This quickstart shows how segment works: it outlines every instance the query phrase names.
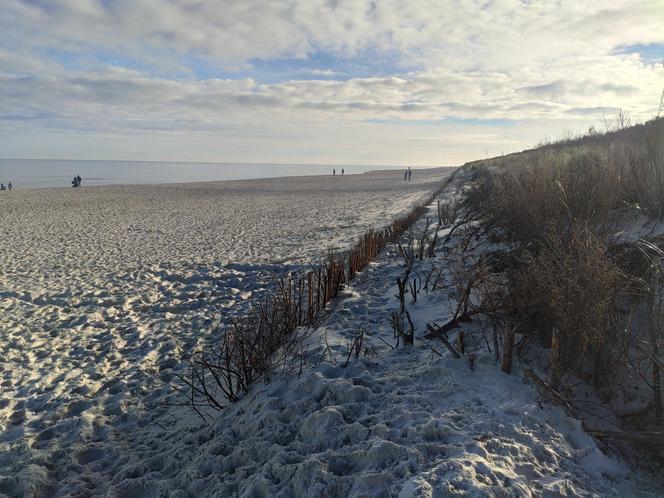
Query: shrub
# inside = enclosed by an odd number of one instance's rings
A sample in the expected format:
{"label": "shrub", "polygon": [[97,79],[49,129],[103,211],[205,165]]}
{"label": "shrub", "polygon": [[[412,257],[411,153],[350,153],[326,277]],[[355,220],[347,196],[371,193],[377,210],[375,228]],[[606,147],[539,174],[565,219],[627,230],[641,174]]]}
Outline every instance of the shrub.
{"label": "shrub", "polygon": [[510,276],[511,288],[508,308],[514,322],[526,326],[521,329],[533,331],[545,345],[550,346],[554,329],[558,331],[559,343],[558,354],[560,373],[573,372],[591,375],[597,385],[616,373],[608,366],[613,364],[611,349],[613,322],[612,307],[622,279],[622,274],[606,255],[606,245],[594,235],[589,228],[583,226],[574,228],[568,237],[561,238],[560,234],[552,230],[547,232],[540,251],[519,269],[512,271]]}
{"label": "shrub", "polygon": [[572,223],[579,221],[593,222],[599,226],[607,217],[610,211],[620,205],[622,188],[619,174],[606,163],[605,157],[594,151],[579,150],[572,153],[559,152],[543,154],[539,157],[532,157],[534,164],[519,164],[514,168],[505,170],[487,177],[483,186],[486,223],[498,231],[499,239],[528,248],[543,244],[548,230],[552,227],[559,232],[568,232]]}
{"label": "shrub", "polygon": [[654,121],[645,129],[634,145],[623,144],[612,148],[614,160],[621,165],[624,197],[626,202],[633,204],[644,210],[648,215],[658,218],[664,217],[664,117]]}
{"label": "shrub", "polygon": [[[548,363],[551,381],[546,390],[569,387],[574,373],[578,380],[591,381],[613,408],[653,413],[660,423],[664,418],[662,395],[664,364],[664,327],[664,237],[662,233],[664,214],[664,117],[628,128],[622,116],[618,128],[605,134],[593,133],[583,137],[544,145],[536,149],[467,164],[464,170],[470,186],[463,191],[460,249],[465,251],[474,239],[489,272],[474,284],[482,313],[489,319],[497,361],[502,348],[504,371],[510,372],[513,344],[517,352],[529,351]],[[650,405],[637,407],[634,402],[645,392],[652,396]],[[537,339],[545,349],[523,347]],[[503,343],[500,349],[499,331],[503,329]],[[653,224],[643,223],[645,214]]]}

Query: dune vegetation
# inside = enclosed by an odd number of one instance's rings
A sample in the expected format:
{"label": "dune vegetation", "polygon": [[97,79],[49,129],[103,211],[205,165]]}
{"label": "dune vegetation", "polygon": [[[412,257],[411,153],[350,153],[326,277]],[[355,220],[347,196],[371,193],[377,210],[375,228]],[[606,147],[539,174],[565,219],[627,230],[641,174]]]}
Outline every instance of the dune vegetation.
{"label": "dune vegetation", "polygon": [[[441,339],[454,358],[472,357],[473,351],[464,344],[464,324],[472,323],[504,372],[511,372],[515,356],[542,394],[584,420],[588,431],[603,438],[641,440],[646,436],[656,447],[661,444],[664,326],[664,118],[629,127],[623,117],[605,134],[594,131],[512,155],[468,163],[456,175],[457,193],[439,198],[434,217],[425,217],[424,205],[433,203],[442,190],[382,231],[369,231],[348,253],[330,255],[310,271],[276,283],[270,297],[256,306],[250,317],[233,325],[218,348],[191,358],[191,376],[183,379],[192,391],[192,405],[220,407],[241,397],[255,381],[270,381],[275,371],[300,374],[306,361],[303,344],[321,321],[325,307],[389,242],[396,245],[403,261],[403,275],[396,279],[399,308],[391,310],[390,321],[398,345],[411,345],[416,336],[408,307],[417,303],[418,293],[431,291],[455,311],[445,324],[427,323],[425,339]],[[360,355],[364,334],[350,342],[348,358]]]}
{"label": "dune vegetation", "polygon": [[604,409],[612,410],[624,424],[621,431],[661,430],[664,333],[663,319],[664,285],[664,119],[660,118],[635,126],[627,126],[623,118],[603,135],[592,130],[585,136],[549,144],[517,154],[472,163],[466,166],[473,178],[464,200],[468,214],[476,228],[473,235],[484,244],[483,273],[485,280],[482,308],[520,338],[519,349],[525,352],[527,343],[537,344],[549,387],[563,399],[571,400],[581,384],[591,385],[600,394]]}

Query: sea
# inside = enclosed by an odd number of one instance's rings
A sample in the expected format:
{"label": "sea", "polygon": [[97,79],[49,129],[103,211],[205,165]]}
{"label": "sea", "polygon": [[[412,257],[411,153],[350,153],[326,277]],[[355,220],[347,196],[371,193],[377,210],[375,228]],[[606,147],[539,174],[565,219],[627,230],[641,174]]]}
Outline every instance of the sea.
{"label": "sea", "polygon": [[373,170],[396,169],[404,169],[406,166],[391,166],[375,165],[369,166],[347,165],[265,164],[256,164],[197,162],[118,161],[112,160],[53,160],[31,159],[0,159],[0,182],[6,185],[10,182],[16,188],[69,187],[74,176],[81,175],[83,186],[126,184],[152,184],[234,180],[293,176],[332,175],[334,169],[339,176],[343,168],[345,174],[358,174]]}

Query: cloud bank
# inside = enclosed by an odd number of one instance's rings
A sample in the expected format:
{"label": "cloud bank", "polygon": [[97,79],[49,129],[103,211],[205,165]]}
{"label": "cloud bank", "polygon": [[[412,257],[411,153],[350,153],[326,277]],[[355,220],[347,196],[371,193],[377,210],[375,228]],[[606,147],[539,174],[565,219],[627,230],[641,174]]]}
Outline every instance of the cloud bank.
{"label": "cloud bank", "polygon": [[499,0],[493,2],[294,0],[286,1],[120,0],[4,0],[0,15],[0,142],[4,157],[73,157],[198,160],[449,164],[529,146],[542,137],[598,123],[622,109],[640,119],[656,114],[664,78],[664,68],[651,56],[661,47],[664,56],[664,2],[519,2]]}

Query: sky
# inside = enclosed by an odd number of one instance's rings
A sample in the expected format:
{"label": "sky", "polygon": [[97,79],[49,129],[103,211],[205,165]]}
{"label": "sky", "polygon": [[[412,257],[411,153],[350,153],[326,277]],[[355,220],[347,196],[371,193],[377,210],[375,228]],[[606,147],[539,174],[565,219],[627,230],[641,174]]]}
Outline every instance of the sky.
{"label": "sky", "polygon": [[544,140],[562,138],[594,127],[602,132],[621,111],[637,122],[656,116],[664,86],[664,0],[625,1],[303,0],[2,0],[0,11],[0,158],[39,158],[392,165],[452,165],[531,147]]}

